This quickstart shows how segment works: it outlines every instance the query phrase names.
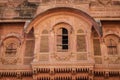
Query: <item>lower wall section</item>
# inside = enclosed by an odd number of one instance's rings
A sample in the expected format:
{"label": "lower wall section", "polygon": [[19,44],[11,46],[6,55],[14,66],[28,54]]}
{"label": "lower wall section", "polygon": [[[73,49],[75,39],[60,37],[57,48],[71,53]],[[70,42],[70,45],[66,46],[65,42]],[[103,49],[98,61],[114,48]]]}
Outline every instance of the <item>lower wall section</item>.
{"label": "lower wall section", "polygon": [[27,77],[20,79],[19,79],[15,77],[6,77],[0,78],[0,80],[33,80],[32,75],[31,77]]}
{"label": "lower wall section", "polygon": [[22,71],[18,70],[20,71],[8,71],[4,72],[4,70],[0,71],[0,80],[120,80],[120,71],[118,70],[114,71],[110,70],[111,71],[102,70],[98,70],[100,71],[93,69],[95,68],[90,66],[85,67],[87,66],[81,67],[82,66],[78,67],[80,66],[72,67],[56,67],[52,68],[54,67],[50,67],[44,66],[46,67],[36,66],[38,67],[33,67],[33,70],[28,71],[24,71],[24,70]]}

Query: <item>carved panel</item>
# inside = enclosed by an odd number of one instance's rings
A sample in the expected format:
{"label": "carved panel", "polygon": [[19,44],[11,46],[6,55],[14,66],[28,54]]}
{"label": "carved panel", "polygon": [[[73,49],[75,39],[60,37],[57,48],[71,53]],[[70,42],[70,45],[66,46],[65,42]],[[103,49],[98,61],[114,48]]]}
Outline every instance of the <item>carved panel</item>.
{"label": "carved panel", "polygon": [[69,60],[73,57],[73,53],[71,52],[60,52],[58,53],[53,53],[55,59],[59,61],[68,61]]}
{"label": "carved panel", "polygon": [[33,40],[27,40],[26,43],[25,54],[24,53],[25,57],[31,56],[32,57],[34,53],[34,46],[35,48],[34,44],[35,46],[35,41]]}
{"label": "carved panel", "polygon": [[14,65],[20,60],[17,58],[12,58],[6,57],[8,58],[1,58],[1,60],[2,64],[9,65]]}
{"label": "carved panel", "polygon": [[19,52],[21,48],[21,41],[22,43],[21,36],[19,34],[15,33],[11,33],[4,36],[1,36],[1,40],[0,44],[1,48],[0,46],[1,57],[2,55],[1,60],[2,64],[6,64],[10,65],[18,63],[21,63],[21,58],[20,60]]}
{"label": "carved panel", "polygon": [[109,64],[119,64],[120,62],[120,61],[119,57],[115,56],[117,57],[109,57]]}
{"label": "carved panel", "polygon": [[47,36],[41,36],[40,47],[40,52],[49,52],[49,37]]}
{"label": "carved panel", "polygon": [[85,52],[86,50],[86,40],[84,35],[77,35],[77,51],[80,52]]}
{"label": "carved panel", "polygon": [[93,40],[94,48],[94,54],[95,56],[100,55],[101,55],[101,52],[100,43],[99,39],[95,39]]}
{"label": "carved panel", "polygon": [[101,18],[108,18],[106,19],[111,18],[120,18],[120,14],[119,16],[120,12],[120,6],[119,8],[120,4],[120,1],[118,0],[112,1],[114,0],[94,0],[96,1],[91,1],[90,6],[90,10],[91,16]]}

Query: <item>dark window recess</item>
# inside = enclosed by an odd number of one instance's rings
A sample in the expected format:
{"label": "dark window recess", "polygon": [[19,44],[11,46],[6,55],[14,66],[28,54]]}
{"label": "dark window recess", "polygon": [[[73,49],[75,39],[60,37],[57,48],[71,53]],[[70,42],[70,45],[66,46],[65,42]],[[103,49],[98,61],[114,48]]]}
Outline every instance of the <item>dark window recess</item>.
{"label": "dark window recess", "polygon": [[61,28],[59,32],[61,32],[58,36],[57,34],[58,40],[57,38],[58,41],[58,45],[57,43],[58,49],[58,51],[61,51],[68,50],[68,33],[67,29],[63,28]]}
{"label": "dark window recess", "polygon": [[12,43],[8,45],[6,49],[6,53],[9,54],[13,54],[11,53],[15,54],[17,51],[15,47],[14,48],[15,44],[13,43]]}
{"label": "dark window recess", "polygon": [[63,28],[62,29],[62,49],[68,49],[68,33],[67,29]]}

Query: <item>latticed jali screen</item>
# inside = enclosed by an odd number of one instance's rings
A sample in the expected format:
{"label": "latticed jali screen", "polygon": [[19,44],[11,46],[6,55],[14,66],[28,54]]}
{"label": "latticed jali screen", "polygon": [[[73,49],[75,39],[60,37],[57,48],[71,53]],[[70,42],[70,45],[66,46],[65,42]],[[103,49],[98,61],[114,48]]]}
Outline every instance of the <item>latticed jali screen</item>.
{"label": "latticed jali screen", "polygon": [[41,36],[40,48],[40,52],[49,52],[49,41],[48,36]]}
{"label": "latticed jali screen", "polygon": [[77,35],[77,52],[85,52],[86,50],[86,43],[85,36],[83,35]]}

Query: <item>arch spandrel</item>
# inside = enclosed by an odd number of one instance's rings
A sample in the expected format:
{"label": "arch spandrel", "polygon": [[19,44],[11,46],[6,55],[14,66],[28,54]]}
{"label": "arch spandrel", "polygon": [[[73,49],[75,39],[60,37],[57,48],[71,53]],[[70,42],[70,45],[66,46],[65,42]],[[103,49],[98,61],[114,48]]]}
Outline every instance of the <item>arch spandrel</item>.
{"label": "arch spandrel", "polygon": [[49,15],[50,17],[50,14],[63,12],[64,13],[68,13],[75,14],[84,20],[85,20],[89,23],[87,24],[91,24],[91,26],[95,29],[99,36],[100,38],[102,36],[101,32],[100,27],[96,21],[90,16],[86,13],[80,10],[72,8],[63,7],[60,7],[56,8],[50,9],[46,11],[41,13],[34,18],[27,26],[25,29],[25,32],[28,33],[31,29],[31,28],[35,26],[35,25],[39,20],[43,19],[44,16],[44,18],[47,17]]}

